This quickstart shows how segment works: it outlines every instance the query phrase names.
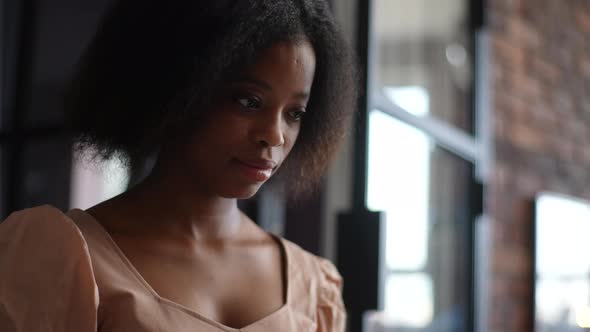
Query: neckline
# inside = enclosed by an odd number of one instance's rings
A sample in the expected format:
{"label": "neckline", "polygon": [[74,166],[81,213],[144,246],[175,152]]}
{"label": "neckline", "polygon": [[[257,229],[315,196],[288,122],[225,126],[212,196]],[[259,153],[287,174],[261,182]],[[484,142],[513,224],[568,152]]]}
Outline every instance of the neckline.
{"label": "neckline", "polygon": [[278,243],[281,251],[282,271],[284,278],[284,287],[285,299],[283,305],[274,311],[269,313],[261,318],[245,326],[238,328],[230,327],[210,318],[206,317],[195,310],[179,303],[159,295],[157,292],[143,277],[123,251],[117,244],[112,237],[100,222],[96,218],[86,211],[79,209],[73,209],[72,211],[80,213],[93,223],[106,239],[109,244],[129,270],[143,287],[159,302],[176,308],[211,325],[226,331],[240,331],[259,324],[279,314],[289,306],[291,296],[290,295],[291,286],[290,284],[291,278],[290,259],[286,244],[281,237],[270,232],[264,231]]}

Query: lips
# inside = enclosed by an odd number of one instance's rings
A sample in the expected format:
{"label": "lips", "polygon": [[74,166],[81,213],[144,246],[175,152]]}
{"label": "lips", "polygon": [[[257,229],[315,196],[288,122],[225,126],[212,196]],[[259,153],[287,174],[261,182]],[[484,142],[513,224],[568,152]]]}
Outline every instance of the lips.
{"label": "lips", "polygon": [[271,169],[275,168],[277,164],[273,161],[272,160],[260,159],[257,159],[253,160],[237,160],[240,162],[246,165],[254,168],[265,169]]}
{"label": "lips", "polygon": [[271,160],[261,159],[249,159],[245,160],[241,159],[236,159],[236,160],[241,172],[248,178],[254,181],[259,182],[263,182],[267,180],[271,177],[273,170],[276,168],[277,164]]}

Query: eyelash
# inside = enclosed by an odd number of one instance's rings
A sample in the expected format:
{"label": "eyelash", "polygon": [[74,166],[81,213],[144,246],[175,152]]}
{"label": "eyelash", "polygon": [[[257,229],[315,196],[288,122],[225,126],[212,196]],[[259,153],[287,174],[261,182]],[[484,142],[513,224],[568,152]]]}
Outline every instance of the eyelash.
{"label": "eyelash", "polygon": [[[234,99],[241,107],[247,110],[259,109],[261,107],[262,103],[260,99],[256,97],[252,96],[239,96]],[[242,102],[245,101],[245,103]]]}
{"label": "eyelash", "polygon": [[305,114],[305,110],[304,109],[300,109],[300,110],[289,111],[288,114],[294,122],[295,121],[301,121]]}
{"label": "eyelash", "polygon": [[[245,111],[250,111],[260,109],[262,106],[262,101],[258,97],[254,96],[239,96],[234,98],[234,101],[238,103]],[[288,116],[289,116],[291,121],[296,122],[301,121],[306,112],[304,108],[300,108],[300,109],[287,112]]]}

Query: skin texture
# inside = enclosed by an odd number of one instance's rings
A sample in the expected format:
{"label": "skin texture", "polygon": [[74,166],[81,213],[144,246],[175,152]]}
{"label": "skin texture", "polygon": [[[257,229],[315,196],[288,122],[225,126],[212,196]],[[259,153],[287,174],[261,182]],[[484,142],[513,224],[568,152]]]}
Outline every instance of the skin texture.
{"label": "skin texture", "polygon": [[226,85],[216,98],[205,120],[188,139],[166,143],[154,170],[144,182],[125,193],[88,210],[105,228],[136,268],[160,296],[183,305],[209,318],[231,327],[240,328],[259,320],[280,308],[285,302],[285,285],[282,252],[279,243],[250,220],[237,207],[237,198],[251,197],[287,157],[297,139],[301,124],[299,117],[305,110],[315,71],[315,56],[311,46],[307,41],[295,42],[281,42],[262,52],[257,62]]}

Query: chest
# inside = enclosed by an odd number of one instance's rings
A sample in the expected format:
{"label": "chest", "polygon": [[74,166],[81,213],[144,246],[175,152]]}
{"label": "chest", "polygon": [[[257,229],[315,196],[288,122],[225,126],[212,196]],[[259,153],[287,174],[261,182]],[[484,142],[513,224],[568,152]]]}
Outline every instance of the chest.
{"label": "chest", "polygon": [[115,240],[137,273],[153,291],[161,298],[184,307],[193,312],[224,325],[237,328],[249,325],[279,310],[285,304],[287,283],[284,258],[279,247],[270,246],[252,247],[231,247],[218,251],[202,248],[195,248],[188,253],[171,250],[162,250],[147,248],[125,239]]}

